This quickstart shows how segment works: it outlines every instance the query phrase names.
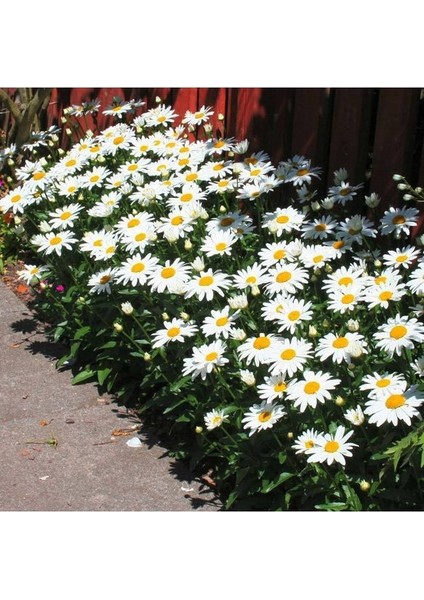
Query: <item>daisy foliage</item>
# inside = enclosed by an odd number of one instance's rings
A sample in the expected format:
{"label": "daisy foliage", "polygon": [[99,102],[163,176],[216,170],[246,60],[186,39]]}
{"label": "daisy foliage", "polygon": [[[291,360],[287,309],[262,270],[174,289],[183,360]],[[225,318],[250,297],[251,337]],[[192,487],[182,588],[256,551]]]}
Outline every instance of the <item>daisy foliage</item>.
{"label": "daisy foliage", "polygon": [[[115,122],[102,132],[75,133],[72,147],[45,160],[28,159],[16,172],[16,186],[0,198],[0,211],[19,219],[23,240],[33,252],[18,276],[35,289],[37,309],[50,326],[54,340],[68,343],[69,351],[59,364],[74,360],[74,384],[95,377],[101,387],[136,406],[142,415],[160,420],[176,447],[176,455],[191,459],[191,466],[210,467],[228,508],[283,510],[422,509],[420,462],[415,453],[398,450],[396,465],[403,459],[404,471],[401,475],[393,468],[392,455],[405,438],[413,434],[424,445],[423,411],[424,273],[423,251],[410,234],[418,219],[418,209],[406,207],[387,209],[378,221],[375,194],[364,209],[362,183],[353,183],[345,169],[339,169],[322,199],[314,188],[322,171],[301,155],[274,165],[266,152],[249,152],[248,142],[214,134],[209,120],[215,111],[204,105],[178,115],[171,106],[145,107],[143,103],[116,101],[102,112]],[[80,111],[72,110],[66,117],[77,119]]]}

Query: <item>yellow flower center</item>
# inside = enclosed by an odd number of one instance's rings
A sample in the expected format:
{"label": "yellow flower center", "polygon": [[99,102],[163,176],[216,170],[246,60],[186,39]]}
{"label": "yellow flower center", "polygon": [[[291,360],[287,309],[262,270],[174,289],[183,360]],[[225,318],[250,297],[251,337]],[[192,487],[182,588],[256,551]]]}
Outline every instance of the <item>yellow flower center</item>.
{"label": "yellow flower center", "polygon": [[140,220],[137,218],[133,218],[128,221],[127,226],[128,228],[132,228],[137,226],[140,224]]}
{"label": "yellow flower center", "polygon": [[96,174],[90,177],[90,182],[94,183],[98,181],[100,178],[100,176]]}
{"label": "yellow flower center", "polygon": [[288,281],[292,278],[292,274],[288,271],[284,271],[277,274],[276,281],[279,283],[284,283]]}
{"label": "yellow flower center", "polygon": [[254,176],[258,176],[261,172],[261,169],[257,168],[256,169],[252,169],[250,173],[250,175]]}
{"label": "yellow flower center", "polygon": [[297,310],[292,310],[294,311],[290,311],[287,316],[289,320],[293,322],[298,320],[301,314],[301,312]]}
{"label": "yellow flower center", "polygon": [[229,321],[228,317],[224,316],[225,317],[221,317],[217,319],[216,320],[216,324],[218,327],[222,327],[226,325]]}
{"label": "yellow flower center", "polygon": [[219,149],[225,146],[225,142],[221,140],[220,140],[216,142],[215,141],[214,148]]}
{"label": "yellow flower center", "polygon": [[390,337],[394,339],[400,339],[404,337],[408,332],[407,328],[405,326],[401,325],[396,325],[391,329],[390,333]]}
{"label": "yellow flower center", "polygon": [[147,152],[149,148],[149,146],[144,144],[140,146],[139,147],[139,151],[142,152]]}
{"label": "yellow flower center", "polygon": [[309,170],[305,168],[301,169],[298,169],[297,171],[297,175],[301,177],[307,175],[309,172]]}
{"label": "yellow flower center", "polygon": [[259,160],[254,157],[249,157],[245,159],[244,162],[249,165],[249,164],[253,165],[257,164],[258,161]]}
{"label": "yellow flower center", "polygon": [[280,260],[284,258],[285,258],[286,254],[287,254],[285,250],[279,249],[274,252],[273,257],[276,260]]}
{"label": "yellow flower center", "polygon": [[315,444],[313,440],[308,440],[304,443],[305,447],[305,448],[309,449],[315,447]]}
{"label": "yellow flower center", "polygon": [[381,284],[386,283],[387,279],[387,277],[385,276],[379,276],[374,279],[376,285],[380,285]]}
{"label": "yellow flower center", "polygon": [[342,336],[335,339],[332,344],[334,348],[340,349],[343,348],[347,347],[349,343],[347,338],[346,338]]}
{"label": "yellow flower center", "polygon": [[353,283],[353,279],[350,277],[346,276],[339,279],[338,284],[341,286],[345,286],[349,285]]}
{"label": "yellow flower center", "polygon": [[122,136],[118,136],[113,140],[113,144],[117,146],[118,145],[122,144],[125,140],[126,139]]}
{"label": "yellow flower center", "polygon": [[380,388],[383,388],[388,386],[391,382],[391,380],[386,378],[382,378],[376,382],[376,386]]}
{"label": "yellow flower center", "polygon": [[71,186],[68,188],[68,192],[71,193],[75,192],[77,188],[75,187],[77,186]]}
{"label": "yellow flower center", "polygon": [[307,394],[314,394],[320,389],[320,385],[318,382],[314,381],[310,381],[306,383],[304,387],[304,392]]}
{"label": "yellow flower center", "polygon": [[289,218],[287,215],[280,215],[276,218],[276,222],[280,224],[284,224],[288,223],[290,219]]}
{"label": "yellow flower center", "polygon": [[54,236],[50,241],[50,245],[57,245],[61,243],[62,242],[62,238],[59,236]]}
{"label": "yellow flower center", "polygon": [[270,420],[272,416],[272,412],[270,411],[262,411],[258,416],[258,420],[263,423],[264,422],[266,422]]}
{"label": "yellow flower center", "polygon": [[181,331],[182,330],[178,327],[172,327],[168,329],[167,334],[168,337],[173,338],[179,335]]}
{"label": "yellow flower center", "polygon": [[190,160],[189,158],[182,158],[184,159],[179,159],[178,164],[180,166],[185,166],[189,164]]}
{"label": "yellow flower center", "polygon": [[12,197],[11,196],[11,201],[12,203],[16,203],[20,201],[22,198],[23,197],[19,194],[17,194]]}
{"label": "yellow flower center", "polygon": [[77,161],[75,159],[72,159],[68,160],[65,164],[66,167],[70,167],[75,166]]}
{"label": "yellow flower center", "polygon": [[173,226],[177,226],[182,224],[184,220],[183,219],[181,216],[176,216],[171,219],[171,223]]}
{"label": "yellow flower center", "polygon": [[65,221],[71,217],[72,215],[73,214],[69,211],[65,211],[60,215],[60,219],[64,221]]}
{"label": "yellow flower center", "polygon": [[324,223],[320,223],[315,225],[315,230],[319,232],[324,231],[327,229],[327,225]]}
{"label": "yellow flower center", "polygon": [[221,226],[226,227],[231,225],[234,223],[235,219],[230,217],[223,217],[220,222]]}
{"label": "yellow flower center", "polygon": [[337,441],[333,440],[331,440],[326,443],[324,447],[324,450],[329,453],[334,453],[338,451],[340,447],[340,445]]}
{"label": "yellow flower center", "polygon": [[284,382],[279,382],[274,385],[274,392],[279,393],[286,391],[287,387],[286,383]]}
{"label": "yellow flower center", "polygon": [[200,286],[205,287],[212,285],[214,281],[213,277],[209,276],[204,276],[200,278],[199,283]]}
{"label": "yellow flower center", "polygon": [[140,242],[145,240],[147,236],[146,235],[144,232],[139,232],[135,237],[135,241]]}
{"label": "yellow flower center", "polygon": [[261,337],[256,338],[253,343],[253,347],[258,350],[261,350],[267,348],[271,345],[271,339],[265,336],[259,336]]}
{"label": "yellow flower center", "polygon": [[228,186],[229,182],[228,180],[224,179],[218,182],[218,187],[223,188]]}
{"label": "yellow flower center", "polygon": [[138,167],[137,163],[133,163],[133,164],[128,165],[127,169],[132,172],[137,170],[138,168]]}
{"label": "yellow flower center", "polygon": [[115,251],[116,247],[114,246],[109,246],[105,251],[106,254],[113,254]]}
{"label": "yellow flower center", "polygon": [[217,163],[213,166],[213,170],[218,172],[224,168],[224,165],[221,163]]}
{"label": "yellow flower center", "polygon": [[218,252],[220,252],[224,251],[227,247],[228,245],[224,242],[219,242],[215,247]]}
{"label": "yellow flower center", "polygon": [[136,263],[131,267],[131,271],[134,273],[138,273],[143,271],[144,269],[145,271],[145,266],[143,263],[139,262],[140,263]]}
{"label": "yellow flower center", "polygon": [[99,281],[101,285],[105,285],[106,284],[111,280],[111,276],[109,275],[103,275],[100,279]]}
{"label": "yellow flower center", "polygon": [[403,254],[404,255],[400,255],[396,258],[396,262],[401,263],[407,261],[408,257],[407,255]]}
{"label": "yellow flower center", "polygon": [[404,405],[405,405],[406,401],[405,396],[401,394],[392,394],[386,399],[385,404],[386,408],[391,409],[396,409]]}
{"label": "yellow flower center", "polygon": [[337,250],[343,248],[345,244],[342,240],[337,240],[339,241],[335,241],[332,245],[333,248]]}
{"label": "yellow flower center", "polygon": [[182,194],[180,198],[180,201],[185,203],[186,202],[190,202],[193,198],[193,194],[189,193],[184,193],[186,194]]}
{"label": "yellow flower center", "polygon": [[90,152],[93,153],[95,153],[99,151],[100,150],[100,146],[99,145],[95,145],[90,148]]}
{"label": "yellow flower center", "polygon": [[355,300],[355,296],[352,294],[346,294],[342,297],[341,302],[346,305],[351,303]]}
{"label": "yellow flower center", "polygon": [[205,113],[203,112],[198,112],[194,113],[195,120],[196,119],[200,119],[204,117],[205,115]]}
{"label": "yellow flower center", "polygon": [[294,349],[290,348],[289,348],[280,353],[280,357],[284,360],[291,360],[296,357],[296,352]]}
{"label": "yellow flower center", "polygon": [[184,146],[180,148],[179,152],[182,153],[186,153],[190,151],[189,147],[185,146]]}
{"label": "yellow flower center", "polygon": [[324,256],[322,255],[318,255],[313,258],[313,262],[316,264],[320,262],[324,259]]}
{"label": "yellow flower center", "polygon": [[349,187],[345,187],[347,188],[343,188],[339,193],[341,196],[345,196],[349,195],[351,191]]}
{"label": "yellow flower center", "polygon": [[157,118],[157,122],[162,123],[166,121],[166,116],[162,115]]}
{"label": "yellow flower center", "polygon": [[161,277],[165,279],[171,278],[175,276],[176,272],[175,268],[171,267],[166,267],[162,269],[161,273]]}
{"label": "yellow flower center", "polygon": [[379,294],[379,298],[381,301],[385,301],[389,300],[393,297],[393,293],[390,291],[384,291]]}
{"label": "yellow flower center", "polygon": [[33,173],[33,179],[37,181],[38,181],[44,178],[46,174],[44,172],[40,171]]}
{"label": "yellow flower center", "polygon": [[94,241],[93,244],[94,247],[101,247],[103,244],[103,240],[99,239],[98,239]]}
{"label": "yellow flower center", "polygon": [[257,279],[255,276],[252,275],[246,278],[246,283],[252,285],[256,283]]}
{"label": "yellow flower center", "polygon": [[404,224],[406,221],[405,217],[402,215],[397,215],[392,219],[392,223],[395,225],[397,225]]}
{"label": "yellow flower center", "polygon": [[195,181],[198,177],[197,173],[190,173],[185,177],[186,181],[192,182],[190,181]]}
{"label": "yellow flower center", "polygon": [[205,360],[209,362],[211,362],[217,359],[218,357],[218,353],[214,351],[210,353],[209,353],[205,356]]}

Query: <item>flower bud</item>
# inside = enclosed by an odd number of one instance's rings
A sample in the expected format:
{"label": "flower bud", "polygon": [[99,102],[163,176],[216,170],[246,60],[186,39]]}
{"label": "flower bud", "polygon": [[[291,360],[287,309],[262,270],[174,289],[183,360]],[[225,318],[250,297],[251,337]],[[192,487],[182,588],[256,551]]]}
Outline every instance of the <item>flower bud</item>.
{"label": "flower bud", "polygon": [[404,194],[403,197],[404,200],[407,201],[413,200],[413,196],[410,194]]}
{"label": "flower bud", "polygon": [[155,97],[155,102],[159,104],[159,102],[160,104],[162,100],[161,99],[161,98],[158,96]]}
{"label": "flower bud", "polygon": [[217,117],[219,121],[224,121],[225,117],[222,113],[219,113]]}
{"label": "flower bud", "polygon": [[287,439],[291,440],[291,438],[292,440],[294,436],[293,432],[288,432],[287,435]]}
{"label": "flower bud", "polygon": [[404,180],[404,177],[403,176],[398,174],[394,174],[392,178],[393,178],[394,181],[400,181]]}
{"label": "flower bud", "polygon": [[121,303],[121,309],[123,313],[127,315],[131,315],[133,313],[134,309],[134,308],[130,302],[123,302],[125,303]]}
{"label": "flower bud", "polygon": [[72,130],[70,128],[66,128],[66,130],[65,131],[68,136],[72,136]]}
{"label": "flower bud", "polygon": [[120,323],[116,322],[113,325],[113,327],[117,333],[121,333],[123,331],[123,327]]}
{"label": "flower bud", "polygon": [[340,407],[345,405],[346,401],[345,400],[342,396],[337,396],[335,399],[335,404]]}
{"label": "flower bud", "polygon": [[261,294],[259,287],[257,285],[253,285],[252,287],[251,285],[251,290],[252,296],[257,296]]}
{"label": "flower bud", "polygon": [[256,382],[254,374],[251,371],[247,370],[240,370],[240,377],[243,382],[247,385],[250,386],[254,386]]}
{"label": "flower bud", "polygon": [[361,491],[365,492],[369,491],[369,490],[371,486],[369,482],[363,479],[359,483]]}
{"label": "flower bud", "polygon": [[397,185],[397,188],[400,190],[404,190],[408,189],[409,186],[403,183],[401,183]]}
{"label": "flower bud", "polygon": [[61,117],[61,123],[64,124],[67,122],[67,118],[65,117]]}
{"label": "flower bud", "polygon": [[311,206],[311,210],[316,211],[320,210],[321,207],[319,202],[315,201],[313,201],[310,206]]}
{"label": "flower bud", "polygon": [[225,206],[224,205],[220,205],[219,210],[220,214],[221,212],[222,214],[227,212],[227,210]]}
{"label": "flower bud", "polygon": [[163,321],[169,321],[170,319],[169,315],[167,314],[169,313],[164,312],[163,311],[162,316]]}
{"label": "flower bud", "polygon": [[205,124],[204,127],[204,131],[207,133],[211,133],[213,129],[212,125],[210,124]]}
{"label": "flower bud", "polygon": [[193,248],[193,244],[192,243],[189,239],[186,239],[184,243],[184,249],[188,251],[189,251]]}
{"label": "flower bud", "polygon": [[353,319],[349,319],[347,322],[347,326],[349,331],[351,332],[355,332],[359,331],[359,323],[357,320]]}
{"label": "flower bud", "polygon": [[152,355],[147,352],[145,352],[143,356],[144,361],[148,362],[151,361],[152,357],[150,356]]}
{"label": "flower bud", "polygon": [[195,429],[195,433],[197,434],[201,434],[203,431],[203,427],[199,426],[196,426]]}
{"label": "flower bud", "polygon": [[308,331],[308,336],[314,338],[318,336],[318,332],[314,325],[310,325]]}
{"label": "flower bud", "polygon": [[181,312],[180,315],[181,318],[186,322],[190,319],[190,315],[189,314],[185,312]]}

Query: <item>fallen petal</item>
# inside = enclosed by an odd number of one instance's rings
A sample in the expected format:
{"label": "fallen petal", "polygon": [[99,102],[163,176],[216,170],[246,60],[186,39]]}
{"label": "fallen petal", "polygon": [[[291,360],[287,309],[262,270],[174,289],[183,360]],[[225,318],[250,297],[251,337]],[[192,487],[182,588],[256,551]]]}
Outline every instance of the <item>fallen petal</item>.
{"label": "fallen petal", "polygon": [[141,447],[142,445],[142,444],[141,440],[137,437],[133,437],[126,442],[126,445],[130,447]]}

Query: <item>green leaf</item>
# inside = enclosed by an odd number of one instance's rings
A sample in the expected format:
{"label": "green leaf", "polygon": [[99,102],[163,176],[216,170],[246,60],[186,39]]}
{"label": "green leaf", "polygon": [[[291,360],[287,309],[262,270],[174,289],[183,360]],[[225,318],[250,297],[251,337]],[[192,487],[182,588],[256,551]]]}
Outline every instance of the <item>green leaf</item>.
{"label": "green leaf", "polygon": [[170,391],[173,392],[179,391],[185,384],[186,383],[192,379],[193,378],[189,375],[184,377],[183,377],[180,379],[175,383],[170,386]]}
{"label": "green leaf", "polygon": [[103,384],[108,377],[112,371],[112,369],[110,368],[105,368],[97,371],[97,376],[98,382],[100,385],[104,385]]}
{"label": "green leaf", "polygon": [[96,371],[95,371],[91,369],[85,369],[77,374],[77,375],[73,377],[71,381],[72,385],[75,385],[92,378],[96,376]]}
{"label": "green leaf", "polygon": [[314,506],[317,510],[338,511],[344,510],[348,509],[348,505],[343,502],[332,502],[328,503],[316,505]]}
{"label": "green leaf", "polygon": [[166,414],[173,411],[174,410],[180,405],[188,402],[188,399],[185,397],[180,398],[180,396],[176,401],[170,404],[163,412],[163,414]]}
{"label": "green leaf", "polygon": [[286,472],[282,472],[274,481],[268,482],[264,481],[263,484],[261,492],[265,494],[268,493],[286,481],[294,476],[294,474]]}
{"label": "green leaf", "polygon": [[117,342],[113,340],[110,341],[99,347],[99,350],[103,350],[115,348],[117,346]]}
{"label": "green leaf", "polygon": [[86,334],[90,332],[91,329],[90,326],[85,326],[77,330],[76,334],[75,332],[74,340],[78,340],[86,336]]}

